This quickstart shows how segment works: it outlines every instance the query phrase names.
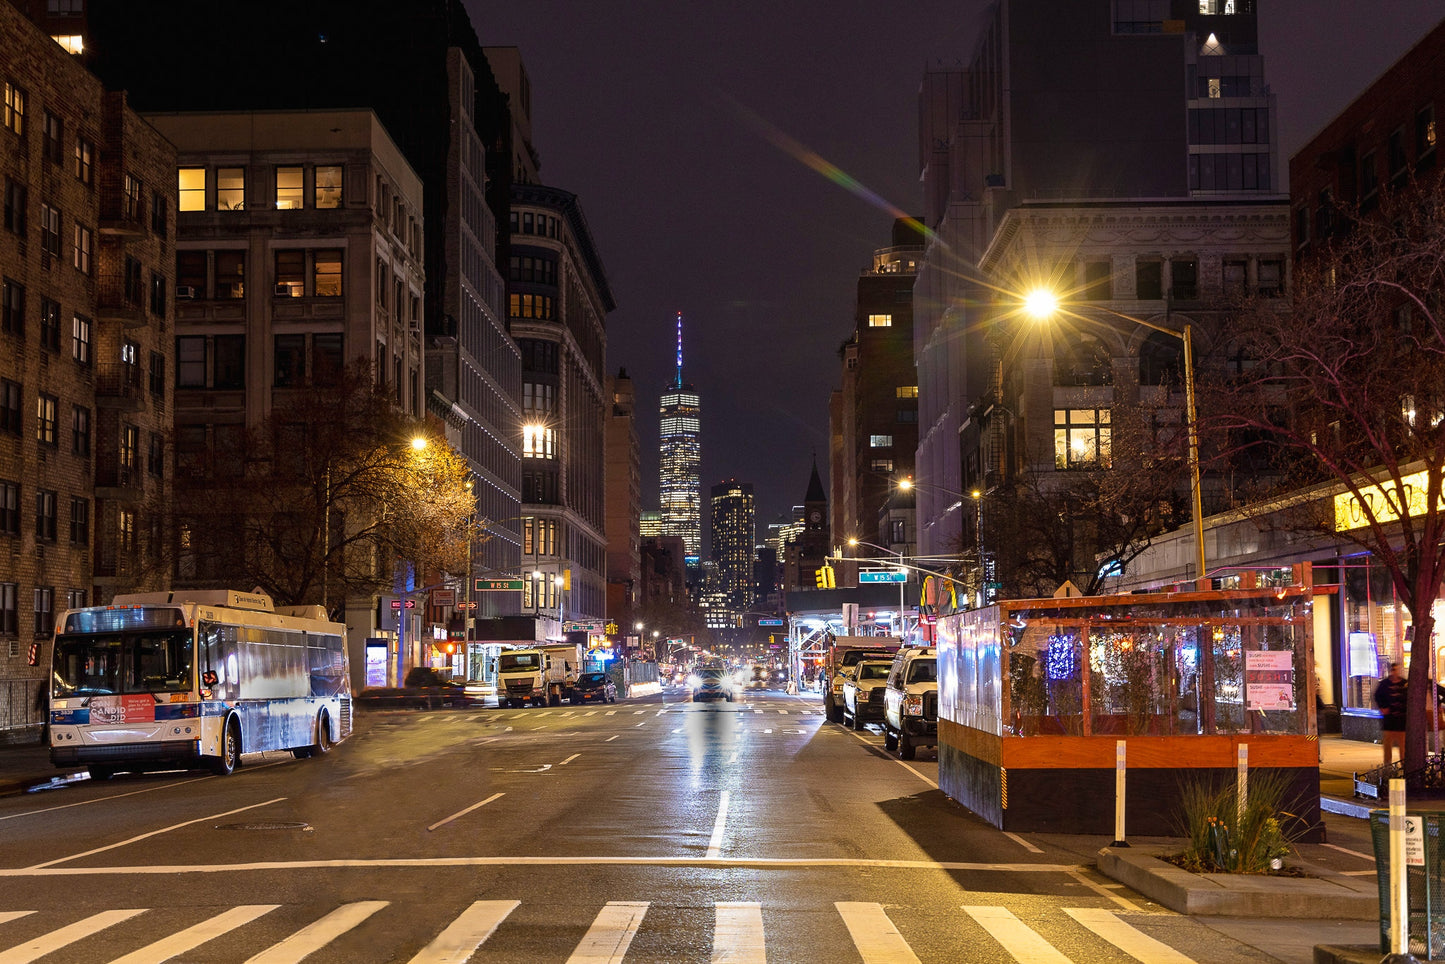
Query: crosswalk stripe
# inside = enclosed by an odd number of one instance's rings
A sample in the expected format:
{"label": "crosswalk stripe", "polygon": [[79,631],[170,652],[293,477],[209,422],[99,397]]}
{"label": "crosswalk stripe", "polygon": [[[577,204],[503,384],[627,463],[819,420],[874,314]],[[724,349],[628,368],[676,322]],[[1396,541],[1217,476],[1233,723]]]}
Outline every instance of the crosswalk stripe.
{"label": "crosswalk stripe", "polygon": [[430,943],[411,959],[410,964],[459,964],[468,960],[478,947],[487,940],[501,923],[521,902],[516,900],[476,901]]}
{"label": "crosswalk stripe", "polygon": [[964,910],[978,923],[1020,964],[1071,964],[1070,959],[1058,951],[1040,935],[1005,908],[996,906],[964,906]]}
{"label": "crosswalk stripe", "polygon": [[332,940],[361,923],[373,914],[388,905],[388,901],[365,901],[344,905],[321,919],[303,928],[272,947],[248,959],[247,964],[295,964],[323,947]]}
{"label": "crosswalk stripe", "polygon": [[36,911],[6,911],[0,913],[0,924],[34,914]]}
{"label": "crosswalk stripe", "polygon": [[835,902],[835,907],[842,918],[859,953],[865,964],[921,964],[881,906],[875,903],[853,902]]}
{"label": "crosswalk stripe", "polygon": [[718,902],[716,906],[716,919],[711,964],[765,964],[766,960],[763,923],[760,903],[736,902]]}
{"label": "crosswalk stripe", "polygon": [[160,964],[256,919],[280,906],[275,904],[260,905],[241,905],[233,908],[115,960],[110,964]]}
{"label": "crosswalk stripe", "polygon": [[1066,913],[1103,939],[1146,964],[1195,964],[1193,960],[1120,920],[1114,912],[1100,908],[1064,908]]}
{"label": "crosswalk stripe", "polygon": [[633,938],[649,906],[649,902],[609,902],[598,915],[582,940],[568,959],[566,964],[621,964]]}
{"label": "crosswalk stripe", "polygon": [[144,913],[146,909],[126,909],[101,912],[12,948],[0,955],[0,964],[27,964],[100,930]]}

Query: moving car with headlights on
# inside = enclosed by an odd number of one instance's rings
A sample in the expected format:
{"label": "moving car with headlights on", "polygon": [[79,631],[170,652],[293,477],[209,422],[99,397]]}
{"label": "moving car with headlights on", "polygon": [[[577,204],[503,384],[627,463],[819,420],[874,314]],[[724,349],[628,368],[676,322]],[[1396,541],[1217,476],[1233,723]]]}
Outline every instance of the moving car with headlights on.
{"label": "moving car with headlights on", "polygon": [[913,759],[917,746],[937,746],[937,705],[938,701],[936,648],[921,648],[901,649],[894,658],[886,684],[884,727],[884,745],[887,750],[897,749],[901,759]]}
{"label": "moving car with headlights on", "polygon": [[689,682],[690,695],[693,702],[702,702],[723,699],[733,703],[736,697],[734,680],[722,663],[711,663],[699,666]]}
{"label": "moving car with headlights on", "polygon": [[617,686],[606,673],[598,672],[582,673],[573,688],[572,703],[579,704],[594,701],[605,703],[615,703],[617,699]]}
{"label": "moving car with headlights on", "polygon": [[855,730],[862,730],[868,722],[880,722],[884,719],[885,696],[888,678],[892,664],[890,660],[872,659],[862,659],[843,676],[843,713],[845,723]]}

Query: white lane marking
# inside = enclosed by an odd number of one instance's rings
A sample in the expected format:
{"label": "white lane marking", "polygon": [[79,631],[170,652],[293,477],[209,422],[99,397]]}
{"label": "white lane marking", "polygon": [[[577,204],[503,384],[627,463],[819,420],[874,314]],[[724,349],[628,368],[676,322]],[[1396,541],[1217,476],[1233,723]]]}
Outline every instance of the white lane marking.
{"label": "white lane marking", "polygon": [[1196,964],[1193,960],[1170,947],[1141,932],[1118,918],[1114,912],[1099,908],[1070,909],[1064,908],[1065,912],[1098,936],[1136,959],[1153,964]]}
{"label": "white lane marking", "polygon": [[644,710],[636,710],[633,715],[643,715],[646,711]]}
{"label": "white lane marking", "polygon": [[433,824],[426,829],[430,832],[473,811],[494,801],[505,794],[499,792]]}
{"label": "white lane marking", "polygon": [[35,911],[4,911],[0,913],[0,924],[36,913]]}
{"label": "white lane marking", "polygon": [[111,962],[111,964],[155,964],[172,959],[260,917],[282,905],[265,904],[261,905],[240,905],[144,947]]}
{"label": "white lane marking", "polygon": [[1073,964],[1070,960],[1030,927],[1025,924],[1006,908],[994,906],[964,906],[964,910],[978,923],[1020,964]]}
{"label": "white lane marking", "polygon": [[585,713],[584,715],[589,717],[597,714],[600,711],[592,710]]}
{"label": "white lane marking", "polygon": [[719,858],[723,838],[730,795],[730,791],[722,790],[720,796],[719,808],[715,821],[707,852],[707,858]]}
{"label": "white lane marking", "polygon": [[614,709],[615,710],[610,710],[606,711],[605,716],[611,716],[615,715],[618,711]]}
{"label": "white lane marking", "polygon": [[1079,871],[1070,871],[1069,875],[1082,885],[1092,890],[1115,903],[1125,910],[1135,912],[1143,912],[1143,909],[1128,899],[1117,894],[1107,887],[1090,880],[1086,875]]}
{"label": "white lane marking", "polygon": [[1011,832],[1004,832],[1004,836],[1014,841],[1031,853],[1043,853],[1042,850],[1024,839],[1020,836]]}
{"label": "white lane marking", "polygon": [[514,726],[509,725],[505,728],[504,732],[511,732],[514,730]]}
{"label": "white lane marking", "polygon": [[127,909],[102,912],[14,947],[0,954],[0,964],[27,964],[83,938],[88,937],[97,931],[145,913],[145,909]]}
{"label": "white lane marking", "polygon": [[577,753],[563,760],[559,765],[565,765],[571,762],[579,757],[581,753]]}
{"label": "white lane marking", "polygon": [[782,715],[789,715],[789,711],[786,709],[778,709],[777,712]]}
{"label": "white lane marking", "polygon": [[618,738],[621,734],[616,734],[609,737],[603,742],[610,742]]}
{"label": "white lane marking", "polygon": [[635,727],[640,727],[646,724],[648,721],[644,720],[635,724]]}
{"label": "white lane marking", "polygon": [[765,728],[763,732],[766,734],[771,734],[774,732],[772,728]]}
{"label": "white lane marking", "polygon": [[575,866],[691,867],[791,871],[810,868],[865,868],[938,871],[992,871],[1006,873],[1078,873],[1093,867],[1052,863],[1001,863],[886,859],[834,858],[708,858],[696,856],[578,856],[509,856],[349,859],[280,861],[222,864],[104,866],[25,868],[0,868],[0,879],[52,877],[154,875],[347,868],[442,868],[446,867]]}
{"label": "white lane marking", "polygon": [[272,947],[250,958],[245,964],[295,964],[324,947],[334,939],[362,923],[373,914],[388,905],[388,901],[365,901],[344,905],[317,921],[298,931]]}
{"label": "white lane marking", "polygon": [[[935,789],[939,789],[938,784],[911,765],[901,760],[895,759],[892,761],[912,773],[927,785]],[[869,747],[882,748],[881,742],[875,742],[851,731],[848,733]]]}
{"label": "white lane marking", "polygon": [[186,821],[130,838],[116,843],[77,854],[61,857],[51,861],[35,865],[32,869],[43,869],[54,865],[122,847],[155,836],[191,825],[239,813],[284,801],[287,797],[280,797],[260,803]]}
{"label": "white lane marking", "polygon": [[716,907],[716,919],[711,960],[712,964],[766,964],[763,923],[761,913],[761,904],[746,902],[717,902]]}
{"label": "white lane marking", "polygon": [[476,901],[411,960],[409,964],[464,964],[481,944],[485,942],[502,922],[521,902],[516,900],[499,900],[495,901]]}
{"label": "white lane marking", "polygon": [[835,907],[842,918],[857,949],[865,964],[922,964],[879,904],[858,902],[835,902]]}
{"label": "white lane marking", "polygon": [[633,938],[649,906],[649,902],[609,902],[598,915],[582,940],[568,959],[566,964],[621,964]]}
{"label": "white lane marking", "polygon": [[75,807],[107,802],[131,796],[179,787],[202,780],[215,779],[214,775],[189,779],[166,784],[82,801],[34,810],[24,811],[0,817],[0,822],[26,816],[45,814]]}
{"label": "white lane marking", "polygon": [[762,714],[763,710],[755,706],[751,708],[754,714]]}
{"label": "white lane marking", "polygon": [[681,732],[682,732],[682,728],[678,727],[680,728],[675,728],[670,732],[673,734],[677,734]]}
{"label": "white lane marking", "polygon": [[1323,846],[1354,857],[1369,861],[1373,863],[1375,859],[1374,857],[1337,845],[1325,843]]}

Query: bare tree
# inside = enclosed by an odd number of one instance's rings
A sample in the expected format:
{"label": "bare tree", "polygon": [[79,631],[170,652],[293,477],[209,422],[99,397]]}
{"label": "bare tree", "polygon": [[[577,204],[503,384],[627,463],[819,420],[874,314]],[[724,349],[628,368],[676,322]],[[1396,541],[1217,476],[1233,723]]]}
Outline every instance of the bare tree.
{"label": "bare tree", "polygon": [[[306,385],[289,394],[257,429],[245,435],[240,452],[179,453],[170,518],[175,541],[174,559],[179,584],[263,589],[283,604],[324,601],[333,610],[349,597],[379,594],[392,589],[397,569],[409,567],[422,574],[464,571],[468,546],[478,527],[466,463],[438,433],[395,410],[387,393],[373,383],[369,367],[357,364],[325,384]],[[427,447],[415,451],[410,440],[424,434]]]}
{"label": "bare tree", "polygon": [[[1316,243],[1294,275],[1290,311],[1261,301],[1244,315],[1239,356],[1250,361],[1200,409],[1212,414],[1204,424],[1225,457],[1260,447],[1272,448],[1282,480],[1278,493],[1318,492],[1321,498],[1295,498],[1294,509],[1279,501],[1292,525],[1365,548],[1388,575],[1413,621],[1405,762],[1409,770],[1424,765],[1430,645],[1434,634],[1433,606],[1445,577],[1445,505],[1442,501],[1442,476],[1445,472],[1445,320],[1439,295],[1445,288],[1445,193],[1438,184],[1398,191],[1370,216],[1335,210],[1332,230]],[[1318,511],[1334,491],[1346,495],[1340,515]]]}

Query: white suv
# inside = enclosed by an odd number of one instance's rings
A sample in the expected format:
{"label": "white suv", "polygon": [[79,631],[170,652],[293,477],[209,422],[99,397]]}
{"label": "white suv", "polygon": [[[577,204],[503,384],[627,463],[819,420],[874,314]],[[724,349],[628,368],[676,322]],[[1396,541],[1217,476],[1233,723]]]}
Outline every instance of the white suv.
{"label": "white suv", "polygon": [[901,759],[913,759],[917,746],[937,746],[937,669],[936,648],[921,648],[901,649],[893,661],[886,684],[883,728],[885,750],[897,749]]}
{"label": "white suv", "polygon": [[891,666],[891,660],[862,659],[843,676],[843,720],[855,730],[862,730],[867,722],[881,722],[883,718],[885,689]]}

